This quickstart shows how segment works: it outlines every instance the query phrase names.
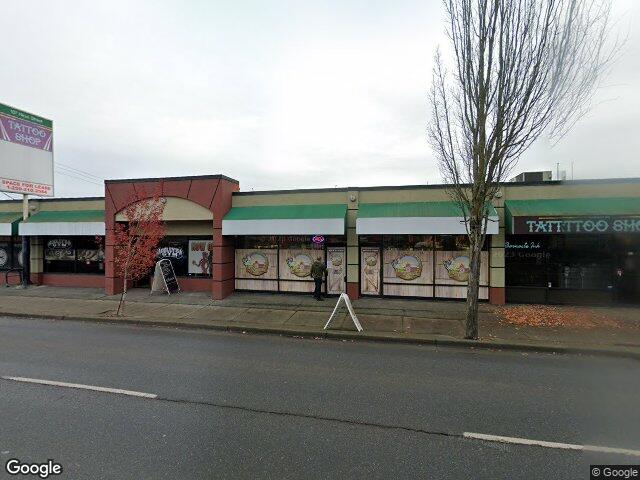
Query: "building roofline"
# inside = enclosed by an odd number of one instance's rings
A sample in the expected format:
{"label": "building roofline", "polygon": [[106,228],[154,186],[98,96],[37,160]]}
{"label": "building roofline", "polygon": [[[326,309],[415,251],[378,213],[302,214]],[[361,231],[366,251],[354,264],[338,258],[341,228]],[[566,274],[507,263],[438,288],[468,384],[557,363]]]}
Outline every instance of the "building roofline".
{"label": "building roofline", "polygon": [[144,182],[171,181],[189,180],[208,179],[223,179],[234,183],[239,184],[239,181],[225,175],[219,174],[213,175],[184,176],[168,177],[140,178],[113,179],[105,180],[105,183],[121,183]]}
{"label": "building roofline", "polygon": [[[232,195],[237,196],[263,195],[278,194],[311,193],[317,193],[359,191],[401,190],[424,189],[445,189],[450,186],[446,184],[432,184],[418,185],[398,185],[382,186],[360,187],[312,188],[308,189],[292,189],[249,191],[232,192]],[[505,187],[541,186],[548,185],[577,185],[600,184],[613,184],[640,183],[640,177],[633,177],[629,178],[590,179],[578,180],[559,180],[545,181],[523,182],[502,182],[501,185]]]}

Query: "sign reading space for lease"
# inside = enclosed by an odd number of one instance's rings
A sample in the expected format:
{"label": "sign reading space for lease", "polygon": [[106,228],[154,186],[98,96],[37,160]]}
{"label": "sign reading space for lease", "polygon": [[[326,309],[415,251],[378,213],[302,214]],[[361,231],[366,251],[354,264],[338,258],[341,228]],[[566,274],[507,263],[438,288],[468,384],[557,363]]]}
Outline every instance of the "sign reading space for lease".
{"label": "sign reading space for lease", "polygon": [[52,121],[14,108],[0,103],[0,191],[4,191],[43,196],[53,196],[54,192],[53,179],[53,136]]}

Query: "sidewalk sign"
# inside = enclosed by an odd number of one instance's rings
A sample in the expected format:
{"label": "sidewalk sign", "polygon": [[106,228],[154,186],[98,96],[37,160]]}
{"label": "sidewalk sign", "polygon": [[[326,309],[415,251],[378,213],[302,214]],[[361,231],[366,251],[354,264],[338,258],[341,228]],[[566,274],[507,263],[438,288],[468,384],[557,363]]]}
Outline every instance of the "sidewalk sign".
{"label": "sidewalk sign", "polygon": [[329,319],[324,327],[325,331],[334,317],[337,311],[341,301],[345,301],[344,302],[348,310],[352,320],[358,332],[364,331],[354,311],[349,297],[346,293],[342,293],[339,298],[333,311]]}
{"label": "sidewalk sign", "polygon": [[166,291],[169,295],[173,293],[178,293],[180,289],[171,261],[168,259],[163,259],[156,262],[153,279],[151,287],[151,292],[162,291]]}

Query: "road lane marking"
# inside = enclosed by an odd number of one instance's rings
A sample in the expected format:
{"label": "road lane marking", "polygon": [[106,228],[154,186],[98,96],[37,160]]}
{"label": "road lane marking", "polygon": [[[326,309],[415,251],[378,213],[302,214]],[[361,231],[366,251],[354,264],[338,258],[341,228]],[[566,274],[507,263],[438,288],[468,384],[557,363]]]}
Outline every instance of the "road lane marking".
{"label": "road lane marking", "polygon": [[[541,447],[548,448],[609,453],[640,457],[640,450],[617,448],[600,446],[563,443],[538,440],[516,437],[501,436],[471,432],[463,432],[462,437],[470,439]],[[159,398],[156,394],[120,389],[73,383],[55,381],[22,377],[0,376],[0,379],[12,381],[45,385],[88,390],[102,392],[119,394],[152,399],[171,401],[179,401],[171,398]],[[325,420],[344,422],[343,419],[323,417],[312,417],[288,413],[253,409],[247,409],[242,407],[201,402],[184,402],[189,403],[196,403],[219,407],[253,411],[263,413],[300,416]],[[376,426],[386,428],[400,428],[396,426],[374,424]],[[459,437],[461,434],[449,433],[446,436]],[[424,433],[435,433],[421,430],[415,430]]]}
{"label": "road lane marking", "polygon": [[571,444],[566,443],[545,441],[515,437],[501,436],[470,432],[464,432],[462,437],[480,440],[505,443],[540,446],[546,448],[564,449],[608,453],[613,453],[631,456],[640,456],[640,450],[625,449],[599,446]]}
{"label": "road lane marking", "polygon": [[2,376],[1,378],[5,380],[54,386],[72,388],[119,394],[153,399],[158,398],[156,394],[112,388],[80,384],[47,380],[22,377]]}

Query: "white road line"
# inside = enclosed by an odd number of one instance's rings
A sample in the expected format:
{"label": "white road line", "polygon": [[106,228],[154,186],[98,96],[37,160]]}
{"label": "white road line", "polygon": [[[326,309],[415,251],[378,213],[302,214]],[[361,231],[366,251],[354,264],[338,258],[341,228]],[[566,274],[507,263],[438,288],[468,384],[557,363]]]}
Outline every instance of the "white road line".
{"label": "white road line", "polygon": [[55,386],[88,390],[126,395],[153,399],[158,398],[156,394],[105,387],[95,386],[80,384],[47,380],[22,377],[1,376],[2,379],[20,382],[39,384]]}
{"label": "white road line", "polygon": [[631,456],[640,456],[640,450],[624,449],[599,446],[571,444],[565,443],[544,441],[515,437],[500,436],[494,435],[470,432],[464,432],[463,435],[466,438],[505,443],[528,445],[534,445],[549,448],[575,450],[610,453],[614,453]]}

